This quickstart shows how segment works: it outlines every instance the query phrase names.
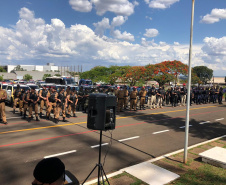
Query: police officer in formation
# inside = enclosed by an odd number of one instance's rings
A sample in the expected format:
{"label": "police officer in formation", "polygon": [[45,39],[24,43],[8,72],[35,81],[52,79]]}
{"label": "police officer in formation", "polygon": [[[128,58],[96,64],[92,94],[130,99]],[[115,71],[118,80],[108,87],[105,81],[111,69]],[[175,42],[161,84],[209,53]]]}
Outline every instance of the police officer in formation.
{"label": "police officer in formation", "polygon": [[46,117],[47,115],[47,120],[50,120],[51,119],[50,114],[53,109],[54,118],[54,121],[57,122],[58,120],[56,119],[57,115],[57,101],[58,93],[57,93],[55,88],[51,88],[50,91],[47,96],[47,101],[48,107]]}
{"label": "police officer in formation", "polygon": [[27,115],[26,116],[27,109],[28,111],[29,105],[28,94],[30,94],[30,89],[29,89],[24,93],[23,98],[23,118],[25,119]]}
{"label": "police officer in formation", "polygon": [[46,85],[44,85],[42,89],[41,89],[39,93],[40,103],[40,119],[42,116],[42,114],[44,106],[45,106],[46,110],[47,110],[48,105],[47,104],[47,98],[48,90],[46,89]]}
{"label": "police officer in formation", "polygon": [[0,121],[3,121],[3,124],[7,124],[7,122],[5,112],[5,101],[7,97],[6,91],[2,89],[1,84],[0,86]]}
{"label": "police officer in formation", "polygon": [[[118,88],[109,87],[108,89],[96,88],[89,89],[81,87],[78,93],[75,89],[71,89],[69,85],[66,90],[63,88],[61,88],[58,93],[55,88],[46,89],[46,85],[37,93],[33,87],[31,90],[24,91],[19,84],[14,92],[13,112],[15,113],[15,109],[19,101],[19,105],[20,115],[26,118],[27,114],[29,110],[28,121],[31,121],[33,117],[32,114],[34,110],[36,121],[40,121],[38,116],[42,117],[45,108],[46,114],[46,118],[47,120],[51,119],[50,114],[53,111],[55,123],[58,123],[60,115],[62,115],[62,121],[66,122],[66,116],[69,117],[72,115],[76,118],[76,108],[85,112],[87,111],[89,100],[89,95],[92,93],[105,93],[109,95],[113,95],[117,97],[117,109],[121,112],[127,108],[129,102],[130,106],[130,110],[137,110],[137,108],[144,109],[149,106],[150,109],[161,108],[165,105],[172,105],[172,107],[181,106],[185,106],[187,98],[187,89],[185,84],[181,87],[177,86],[169,88],[165,91],[164,87],[160,87],[157,89],[153,84],[151,88],[147,91],[143,86],[139,92],[137,88],[132,88],[132,91],[128,91],[128,86],[122,86]],[[222,104],[223,91],[222,87],[195,87],[191,89],[191,95],[190,106],[193,103],[199,104],[214,103],[219,102],[217,103]],[[3,121],[3,123],[7,123],[6,118],[4,112],[5,106],[6,92],[0,88],[0,117]],[[39,116],[38,113],[38,103],[40,104]]]}
{"label": "police officer in formation", "polygon": [[149,90],[148,93],[148,97],[149,103],[148,104],[151,110],[152,109],[154,108],[155,110],[156,102],[156,97],[157,91],[153,83],[152,86]]}
{"label": "police officer in formation", "polygon": [[130,111],[133,109],[135,112],[137,109],[137,99],[138,93],[136,89],[137,88],[133,88],[133,90],[130,94]]}
{"label": "police officer in formation", "polygon": [[120,86],[120,90],[117,92],[118,104],[118,111],[123,112],[124,100],[125,95],[125,91],[122,86],[121,88]]}
{"label": "police officer in formation", "polygon": [[[13,109],[13,113],[15,113],[16,107],[18,103],[20,103],[21,92],[20,85],[18,84],[16,89],[15,90],[13,94],[14,96]],[[21,105],[19,105],[20,114],[22,112]]]}
{"label": "police officer in formation", "polygon": [[165,93],[164,86],[162,89],[161,85],[157,91],[157,103],[158,101],[157,105],[159,105],[156,107],[163,108],[163,102],[165,99]]}
{"label": "police officer in formation", "polygon": [[32,117],[32,112],[35,111],[35,113],[36,121],[40,121],[38,117],[38,106],[39,96],[37,91],[36,93],[35,87],[34,89],[32,86],[31,91],[27,96],[27,99],[29,103],[28,102],[29,112],[28,121],[31,121]]}
{"label": "police officer in formation", "polygon": [[66,109],[65,111],[67,104],[67,92],[62,88],[61,88],[57,96],[57,102],[56,113],[55,122],[57,123],[59,122],[59,118],[60,112],[62,113],[63,121],[63,122],[67,121],[65,120],[66,114]]}
{"label": "police officer in formation", "polygon": [[74,92],[76,91],[71,91],[70,95],[67,96],[68,108],[68,116],[71,117],[71,111],[73,115],[73,117],[77,117],[76,114],[75,114],[78,101],[78,97],[76,93]]}
{"label": "police officer in formation", "polygon": [[140,111],[141,109],[145,110],[145,98],[147,93],[144,87],[143,86],[140,92],[139,91],[140,101]]}

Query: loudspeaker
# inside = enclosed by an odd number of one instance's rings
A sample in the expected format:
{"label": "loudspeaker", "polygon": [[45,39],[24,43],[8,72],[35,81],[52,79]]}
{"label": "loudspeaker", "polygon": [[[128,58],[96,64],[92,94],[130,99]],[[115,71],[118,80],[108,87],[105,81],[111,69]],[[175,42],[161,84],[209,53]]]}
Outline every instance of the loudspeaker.
{"label": "loudspeaker", "polygon": [[105,93],[99,93],[97,94],[90,94],[89,98],[88,111],[87,124],[87,128],[95,130],[111,130],[115,129],[116,113],[116,96],[104,94]]}

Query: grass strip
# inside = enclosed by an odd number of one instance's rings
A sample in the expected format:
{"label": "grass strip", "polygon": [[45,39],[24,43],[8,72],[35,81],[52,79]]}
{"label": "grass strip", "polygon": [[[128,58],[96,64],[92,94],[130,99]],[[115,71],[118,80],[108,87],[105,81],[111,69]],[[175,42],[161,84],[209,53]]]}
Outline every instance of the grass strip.
{"label": "grass strip", "polygon": [[208,164],[205,164],[198,168],[199,169],[193,170],[189,169],[187,173],[183,174],[179,179],[171,183],[171,184],[176,185],[225,185],[226,181],[226,170],[224,170],[221,168],[213,166]]}

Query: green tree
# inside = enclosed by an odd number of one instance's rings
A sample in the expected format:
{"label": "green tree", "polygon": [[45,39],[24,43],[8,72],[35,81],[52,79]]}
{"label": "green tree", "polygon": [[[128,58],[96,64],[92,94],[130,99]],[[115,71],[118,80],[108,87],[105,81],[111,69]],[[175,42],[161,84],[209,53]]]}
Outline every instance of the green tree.
{"label": "green tree", "polygon": [[19,65],[17,65],[14,69],[14,71],[27,71],[25,70]]}
{"label": "green tree", "polygon": [[0,81],[3,81],[4,80],[3,76],[4,75],[0,76]]}
{"label": "green tree", "polygon": [[76,77],[79,73],[77,72],[69,71],[65,71],[72,77]]}
{"label": "green tree", "polygon": [[208,83],[206,82],[212,79],[211,78],[213,77],[213,70],[208,68],[209,67],[203,66],[195,66],[197,67],[193,67],[193,69],[194,75],[195,73],[202,83],[204,84]]}
{"label": "green tree", "polygon": [[108,74],[109,72],[108,78],[108,82],[109,84],[114,85],[117,81],[117,80],[121,79],[122,81],[122,78],[125,74],[128,68],[130,68],[130,66],[110,66],[109,69]]}
{"label": "green tree", "polygon": [[51,77],[51,74],[44,74],[42,79],[44,82],[47,77]]}
{"label": "green tree", "polygon": [[61,77],[61,75],[60,74],[56,74],[53,76]]}
{"label": "green tree", "polygon": [[23,77],[23,79],[28,81],[32,79],[33,77],[29,74],[25,74]]}
{"label": "green tree", "polygon": [[6,72],[6,70],[2,67],[0,67],[0,72]]}
{"label": "green tree", "polygon": [[116,81],[121,78],[121,81],[124,74],[125,74],[127,69],[131,67],[129,66],[113,66],[107,67],[101,66],[97,66],[93,68],[89,71],[86,71],[82,73],[79,73],[80,77],[80,79],[90,79],[94,82],[101,82],[114,85]]}

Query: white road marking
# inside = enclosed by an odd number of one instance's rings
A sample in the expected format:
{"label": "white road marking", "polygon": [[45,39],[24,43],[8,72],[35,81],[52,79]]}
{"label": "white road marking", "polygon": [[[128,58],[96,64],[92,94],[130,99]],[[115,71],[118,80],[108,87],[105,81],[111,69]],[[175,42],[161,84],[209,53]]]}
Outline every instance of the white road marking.
{"label": "white road marking", "polygon": [[225,118],[221,118],[219,119],[215,119],[215,121],[225,120],[223,119]]}
{"label": "white road marking", "polygon": [[[181,126],[183,127],[178,127],[181,128],[185,128],[185,126]],[[189,127],[191,126],[193,125],[189,125]]]}
{"label": "white road marking", "polygon": [[154,132],[151,134],[157,134],[169,131],[170,130],[164,130],[162,131]]}
{"label": "white road marking", "polygon": [[43,157],[45,158],[45,159],[58,156],[69,154],[71,153],[75,153],[76,151],[77,150],[73,150],[71,151],[65,152],[51,155]]}
{"label": "white road marking", "polygon": [[[91,146],[91,148],[95,148],[100,146],[98,145],[93,145],[95,146]],[[104,143],[102,144],[101,145],[101,146],[108,145],[108,143]]]}
{"label": "white road marking", "polygon": [[120,142],[134,139],[141,137],[139,136],[136,136],[132,137],[119,140],[118,141]]}
{"label": "white road marking", "polygon": [[208,123],[211,121],[207,121],[205,122],[201,122],[198,124],[203,124]]}

